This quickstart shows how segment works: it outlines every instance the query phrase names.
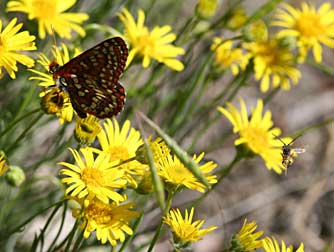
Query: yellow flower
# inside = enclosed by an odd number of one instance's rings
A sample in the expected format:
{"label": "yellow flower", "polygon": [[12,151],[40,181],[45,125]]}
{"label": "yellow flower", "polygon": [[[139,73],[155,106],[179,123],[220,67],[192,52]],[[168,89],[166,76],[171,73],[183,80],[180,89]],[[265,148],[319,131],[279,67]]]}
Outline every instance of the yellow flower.
{"label": "yellow flower", "polygon": [[[43,97],[47,95],[51,92],[50,96],[42,99],[42,108],[48,107],[48,106],[53,104],[44,104],[51,101],[48,99],[53,97],[62,99],[60,96],[64,97],[63,98],[63,102],[58,104],[59,110],[55,112],[59,119],[60,125],[67,121],[72,121],[74,111],[72,106],[70,100],[69,96],[67,92],[60,91],[59,88],[53,88],[51,91],[47,88],[56,86],[52,76],[49,71],[49,66],[53,60],[49,60],[43,53],[41,53],[37,62],[43,67],[44,71],[35,70],[34,68],[29,70],[36,75],[29,78],[29,80],[35,80],[39,81],[39,86],[43,87],[45,91],[41,92],[39,96]],[[57,63],[61,66],[68,62],[70,59],[70,55],[67,46],[63,43],[61,44],[62,52],[58,47],[53,47],[52,52],[53,57]],[[76,47],[74,50],[74,56],[79,55],[79,51]],[[59,103],[62,100],[58,100]]]}
{"label": "yellow flower", "polygon": [[194,208],[192,207],[189,214],[187,208],[185,211],[185,216],[184,219],[179,209],[174,209],[170,210],[168,214],[163,218],[164,223],[165,223],[171,227],[174,237],[174,242],[178,244],[179,243],[186,245],[193,242],[203,239],[200,237],[210,233],[218,227],[212,226],[204,229],[200,229],[204,223],[204,220],[199,220],[192,222],[193,217],[194,213]]}
{"label": "yellow flower", "polygon": [[59,117],[59,121],[61,125],[62,124],[66,121],[71,121],[73,116],[73,109],[71,105],[70,100],[68,93],[62,91],[57,87],[55,87],[51,89],[41,93],[40,95],[44,95],[41,99],[41,106],[43,110],[46,114],[55,114]]}
{"label": "yellow flower", "polygon": [[78,142],[84,145],[92,143],[101,130],[102,129],[99,123],[100,120],[94,116],[90,115],[86,116],[88,117],[81,119],[83,118],[77,117],[76,120],[76,125],[74,135]]}
{"label": "yellow flower", "polygon": [[95,198],[94,200],[90,201],[88,206],[85,206],[81,200],[77,202],[82,206],[73,210],[73,216],[82,220],[82,224],[80,226],[81,229],[84,229],[84,238],[88,238],[92,232],[96,231],[96,236],[99,241],[103,244],[109,241],[112,246],[117,246],[117,241],[124,242],[125,238],[125,234],[132,235],[133,231],[129,225],[131,219],[139,216],[138,212],[129,210],[135,205],[133,203],[129,203],[121,205],[116,205],[115,203],[107,204]]}
{"label": "yellow flower", "polygon": [[[146,139],[146,141],[148,144],[150,150],[155,164],[156,164],[166,159],[170,152],[170,150],[166,144],[161,138],[157,138],[153,141],[151,136]],[[153,191],[154,189],[152,179],[152,175],[150,169],[147,169],[142,175],[138,176],[136,176],[136,180],[138,184],[137,188],[135,189],[137,193],[143,194],[147,194]],[[135,159],[142,164],[148,165],[149,163],[147,152],[147,150],[144,144],[142,144],[137,150]]]}
{"label": "yellow flower", "polygon": [[212,45],[210,50],[215,51],[215,55],[214,66],[217,68],[221,71],[223,71],[229,68],[231,68],[233,74],[236,75],[238,74],[240,69],[244,69],[248,61],[247,60],[243,55],[242,50],[239,48],[232,48],[233,44],[233,41],[229,40],[224,40],[220,38],[216,37],[215,37]]}
{"label": "yellow flower", "polygon": [[171,27],[167,25],[162,27],[156,26],[150,33],[146,26],[144,26],[145,16],[143,10],[138,10],[138,19],[137,24],[132,16],[127,9],[123,9],[122,13],[119,14],[119,17],[124,24],[125,28],[124,34],[126,39],[131,45],[131,49],[127,61],[127,65],[129,65],[137,54],[141,55],[143,58],[142,66],[146,69],[150,64],[150,58],[157,60],[157,61],[166,65],[172,69],[178,71],[182,71],[184,68],[184,66],[177,58],[178,55],[182,55],[185,53],[184,49],[170,44],[172,42],[176,39],[176,35],[172,33],[168,33],[171,31]]}
{"label": "yellow flower", "polygon": [[[170,152],[170,150],[164,141],[160,138],[156,138],[156,139],[152,141],[151,136],[146,139],[146,140],[149,146],[153,156],[154,161],[157,163],[161,161],[166,158]],[[143,143],[137,150],[136,153],[136,160],[143,164],[147,164],[149,163],[145,146]]]}
{"label": "yellow flower", "polygon": [[69,185],[65,192],[66,195],[80,198],[78,199],[84,198],[90,201],[95,198],[97,198],[106,204],[111,200],[118,202],[124,201],[124,197],[114,190],[117,188],[123,188],[127,184],[125,180],[121,179],[124,171],[114,168],[119,162],[110,162],[109,157],[101,153],[95,160],[94,158],[93,151],[89,148],[82,148],[81,151],[85,160],[82,159],[77,150],[70,149],[76,161],[77,165],[65,162],[61,162],[57,164],[67,167],[60,170],[60,174],[67,176],[61,179],[61,182]]}
{"label": "yellow flower", "polygon": [[[205,185],[198,181],[198,180],[184,165],[176,156],[167,155],[164,159],[160,160],[157,164],[158,173],[163,179],[171,189],[175,190],[176,189],[182,189],[184,186],[192,190],[196,190],[203,193],[205,188]],[[216,175],[209,174],[218,165],[211,161],[209,161],[200,165],[200,169],[209,183],[213,184],[217,182]],[[204,157],[204,153],[203,153],[197,157],[194,154],[193,159],[198,165]]]}
{"label": "yellow flower", "polygon": [[[277,241],[273,236],[272,240],[270,237],[265,237],[267,238],[262,239],[262,246],[265,252],[291,252],[295,251],[292,246],[291,244],[288,248],[286,245],[284,241],[282,239],[282,244],[281,249]],[[304,252],[304,245],[302,242],[299,247],[296,251],[297,252]]]}
{"label": "yellow flower", "polygon": [[284,167],[282,164],[281,149],[281,143],[274,135],[278,136],[282,131],[276,127],[273,128],[273,123],[271,119],[271,111],[266,111],[262,117],[263,109],[263,100],[258,100],[256,108],[252,110],[251,116],[249,120],[245,103],[242,98],[240,99],[241,111],[239,112],[231,103],[227,103],[228,110],[222,107],[218,107],[218,110],[233,124],[233,132],[241,134],[235,142],[235,146],[244,145],[253,153],[261,156],[264,161],[266,166],[269,170],[273,169],[276,173],[281,174]]}
{"label": "yellow flower", "polygon": [[249,59],[253,58],[254,65],[255,79],[257,80],[261,80],[260,86],[261,92],[267,92],[271,84],[275,88],[279,87],[285,90],[289,90],[291,81],[295,84],[297,84],[301,76],[300,72],[295,66],[295,59],[294,55],[290,52],[288,48],[280,46],[278,40],[274,40],[243,43],[243,47],[248,50],[248,52],[245,57]]}
{"label": "yellow flower", "polygon": [[9,168],[9,166],[5,155],[1,150],[0,153],[0,176],[2,176]]}
{"label": "yellow flower", "polygon": [[285,37],[292,37],[296,39],[299,50],[299,61],[303,63],[310,49],[312,49],[315,61],[319,63],[322,61],[322,44],[331,48],[334,48],[334,10],[329,2],[323,3],[317,11],[314,5],[303,2],[300,9],[296,9],[287,4],[283,4],[283,9],[278,10],[276,16],[276,21],[272,22],[272,25],[283,27],[282,31],[278,32],[277,36],[280,38]]}
{"label": "yellow flower", "polygon": [[17,62],[18,62],[28,67],[32,67],[34,64],[34,60],[26,55],[18,53],[18,51],[24,50],[28,51],[37,49],[34,42],[35,36],[30,35],[28,31],[17,32],[22,28],[23,24],[16,24],[18,18],[13,18],[10,22],[2,31],[2,21],[0,18],[0,78],[3,76],[2,67],[4,67],[12,79],[16,79],[15,73],[18,69],[17,66]]}
{"label": "yellow flower", "polygon": [[16,11],[20,12],[27,13],[30,20],[35,19],[39,20],[38,21],[39,38],[44,39],[46,35],[46,31],[49,34],[53,34],[53,30],[58,33],[60,37],[69,39],[71,36],[71,31],[73,30],[77,32],[82,36],[85,36],[85,30],[79,25],[90,17],[84,13],[63,13],[67,10],[73,6],[76,2],[76,0],[19,0],[15,1],[13,0],[8,2],[6,11],[9,12]]}
{"label": "yellow flower", "polygon": [[262,240],[258,240],[263,234],[262,230],[255,233],[253,232],[257,229],[257,225],[255,221],[251,222],[252,223],[247,223],[247,219],[245,219],[244,223],[241,229],[232,239],[232,243],[233,251],[242,251],[246,252],[249,251],[253,251],[258,248],[262,247]]}
{"label": "yellow flower", "polygon": [[128,162],[125,160],[128,160],[135,157],[137,149],[142,145],[142,140],[141,140],[139,131],[138,131],[131,127],[130,121],[126,120],[121,129],[116,119],[114,118],[113,120],[107,119],[104,125],[104,131],[102,131],[98,134],[98,138],[103,152],[108,156],[110,161],[125,161],[123,165],[116,167],[124,172],[124,178],[134,187],[138,186],[136,180],[135,182],[134,176],[139,176],[143,174],[148,166],[142,164],[135,160]]}

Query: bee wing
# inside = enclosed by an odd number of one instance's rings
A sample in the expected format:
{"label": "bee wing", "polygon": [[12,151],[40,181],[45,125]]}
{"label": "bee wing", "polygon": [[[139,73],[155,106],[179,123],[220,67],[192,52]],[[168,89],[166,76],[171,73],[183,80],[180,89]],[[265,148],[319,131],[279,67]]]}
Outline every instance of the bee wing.
{"label": "bee wing", "polygon": [[306,152],[306,149],[304,148],[294,148],[291,150],[295,153],[300,154]]}

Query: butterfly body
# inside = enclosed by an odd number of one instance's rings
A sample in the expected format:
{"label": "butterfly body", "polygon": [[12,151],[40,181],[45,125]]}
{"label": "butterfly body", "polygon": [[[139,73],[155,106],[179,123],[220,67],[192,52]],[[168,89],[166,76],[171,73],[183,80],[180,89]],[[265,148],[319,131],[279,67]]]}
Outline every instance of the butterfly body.
{"label": "butterfly body", "polygon": [[59,66],[56,62],[52,62],[49,67],[57,86],[61,89],[68,92],[73,108],[81,118],[85,118],[87,114],[91,114],[99,118],[108,118],[118,114],[123,109],[125,101],[125,90],[122,85],[118,81],[125,67],[128,54],[128,49],[123,39],[119,37],[116,37],[106,40],[77,56],[62,66]]}

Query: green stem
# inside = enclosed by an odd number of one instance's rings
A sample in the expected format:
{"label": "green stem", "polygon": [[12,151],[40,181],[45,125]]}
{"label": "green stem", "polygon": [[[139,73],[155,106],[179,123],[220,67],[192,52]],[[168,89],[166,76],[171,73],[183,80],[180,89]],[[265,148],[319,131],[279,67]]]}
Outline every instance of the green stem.
{"label": "green stem", "polygon": [[210,103],[208,104],[204,104],[206,105],[201,108],[202,109],[210,108],[216,105],[225,97],[233,86],[238,82],[241,76],[240,74],[236,76],[235,76],[231,82],[227,85],[226,86],[222,91],[222,92],[212,99]]}
{"label": "green stem", "polygon": [[189,30],[190,25],[193,23],[196,17],[192,16],[191,17],[187,19],[187,20],[183,26],[179,31],[178,34],[180,35],[176,38],[175,43],[175,44],[179,44],[178,43],[181,39],[181,38],[185,37],[186,34]]}
{"label": "green stem", "polygon": [[156,124],[141,112],[139,110],[137,113],[140,117],[144,119],[147,124],[152,128],[154,129],[158,136],[159,136],[163,139],[166,144],[174,153],[178,158],[184,165],[199,181],[205,185],[205,186],[210,187],[210,185],[203,173],[200,169],[199,166],[192,157],[190,157],[188,153],[181,148],[174,139],[167,134]]}
{"label": "green stem", "polygon": [[[137,218],[136,222],[134,224],[132,229],[134,234],[137,233],[137,230],[141,223],[143,219],[144,215],[142,213],[139,218]],[[122,252],[127,247],[129,243],[133,240],[134,236],[133,235],[131,236],[127,236],[126,240],[123,242],[121,247],[119,251],[120,252]]]}
{"label": "green stem", "polygon": [[273,99],[274,95],[275,97],[276,95],[280,90],[280,88],[276,88],[270,91],[270,92],[263,100],[264,105],[266,105],[269,101]]}
{"label": "green stem", "polygon": [[151,1],[148,7],[147,8],[145,13],[147,13],[147,15],[151,12],[153,8],[156,3],[156,0],[151,0]]}
{"label": "green stem", "polygon": [[176,134],[175,133],[179,128],[179,127],[185,119],[189,116],[188,112],[191,107],[192,100],[191,97],[199,83],[204,79],[204,73],[213,57],[213,53],[209,53],[209,54],[203,63],[197,74],[193,80],[189,89],[182,93],[182,99],[179,99],[180,103],[176,112],[176,113],[177,114],[172,116],[172,122],[170,126],[169,133],[172,135]]}
{"label": "green stem", "polygon": [[164,211],[160,222],[156,230],[155,234],[147,251],[147,252],[151,252],[154,246],[158,240],[159,237],[162,229],[163,223],[163,217],[169,212],[171,205],[174,194],[174,192],[168,192],[168,195]]}
{"label": "green stem", "polygon": [[316,129],[331,123],[334,123],[334,118],[329,118],[331,119],[328,119],[322,122],[314,124],[310,126],[308,126],[297,131],[293,134],[292,133],[292,137],[298,136],[299,135],[303,135],[309,131],[314,130],[312,129]]}
{"label": "green stem", "polygon": [[53,207],[63,203],[63,199],[62,201],[57,202],[43,209],[35,214],[29,218],[24,222],[18,226],[7,232],[6,236],[1,238],[3,238],[8,237],[17,232],[20,232],[23,228],[25,226],[32,221],[35,217],[39,216],[44,212],[48,210]]}
{"label": "green stem", "polygon": [[228,97],[226,101],[227,102],[231,101],[235,96],[238,92],[241,87],[246,86],[246,82],[248,79],[251,73],[253,68],[253,64],[248,64],[243,75],[242,76],[240,81],[233,91],[232,92]]}
{"label": "green stem", "polygon": [[219,171],[219,174],[220,176],[215,184],[208,190],[198,198],[191,203],[192,206],[196,206],[197,205],[212,191],[217,187],[220,183],[231,171],[235,165],[236,164],[243,158],[243,155],[240,153],[242,152],[237,152],[234,158],[228,166],[227,166],[223,169]]}
{"label": "green stem", "polygon": [[27,92],[25,92],[26,94],[23,101],[20,106],[18,110],[14,119],[15,120],[21,116],[22,111],[26,108],[28,104],[30,104],[32,99],[35,99],[34,93],[36,90],[38,86],[33,84],[32,84]]}
{"label": "green stem", "polygon": [[[154,190],[157,197],[158,202],[161,209],[163,209],[166,207],[165,204],[164,186],[159,175],[158,176],[158,171],[156,167],[151,149],[146,139],[144,137],[144,143],[149,166],[150,168],[152,178]],[[142,129],[141,132],[143,132]]]}
{"label": "green stem", "polygon": [[[148,162],[149,167],[151,172],[151,176],[153,183],[154,191],[156,195],[158,203],[161,209],[165,209],[165,204],[164,197],[165,199],[164,192],[164,186],[159,175],[156,167],[151,149],[146,138],[143,138],[144,142],[144,145]],[[143,129],[141,123],[139,123],[139,128],[140,131],[143,137]],[[138,116],[137,118],[138,122],[140,122],[140,120]]]}
{"label": "green stem", "polygon": [[71,251],[71,252],[75,252],[79,251],[81,245],[84,237],[83,238],[83,234],[84,230],[81,230],[77,237],[76,242],[75,242]]}
{"label": "green stem", "polygon": [[[233,1],[233,4],[225,14],[218,20],[210,26],[208,30],[211,31],[215,30],[220,27],[223,27],[225,23],[233,13],[235,9],[236,8],[245,0],[236,0],[238,1]],[[204,34],[198,34],[197,37],[200,37]]]}
{"label": "green stem", "polygon": [[144,100],[142,99],[147,99],[147,95],[151,95],[152,93],[156,92],[156,86],[154,86],[154,84],[155,80],[163,74],[165,69],[162,67],[163,65],[164,64],[160,63],[156,65],[155,65],[152,71],[153,74],[150,77],[150,78],[143,87],[137,90],[137,97],[140,97],[139,102],[136,104],[140,103],[139,104]]}
{"label": "green stem", "polygon": [[[246,68],[244,73],[240,80],[237,78],[239,81],[237,85],[232,92],[224,102],[221,103],[225,104],[226,102],[227,101],[231,101],[235,96],[241,87],[245,86],[245,84],[249,76],[252,71],[250,70],[254,67],[250,64],[248,64],[247,68]],[[214,117],[210,121],[205,124],[203,124],[203,126],[199,131],[199,133],[195,136],[193,141],[189,148],[189,149],[193,149],[203,134],[205,134],[216,121],[220,118],[220,114],[216,113]]]}
{"label": "green stem", "polygon": [[58,210],[61,206],[61,204],[58,204],[52,212],[48,219],[47,220],[39,235],[35,241],[33,245],[37,247],[31,249],[31,251],[36,251],[39,241],[41,241],[41,243],[40,247],[41,251],[43,250],[44,242],[44,235],[48,227],[51,223],[51,222]]}
{"label": "green stem", "polygon": [[5,152],[6,153],[9,155],[9,154],[16,146],[26,135],[32,128],[35,124],[37,124],[40,119],[41,119],[44,114],[42,113],[40,113],[26,128],[16,139],[8,148]]}
{"label": "green stem", "polygon": [[252,14],[247,20],[244,25],[246,25],[262,18],[267,14],[275,9],[280,2],[284,1],[282,0],[271,0],[263,5]]}
{"label": "green stem", "polygon": [[64,208],[63,210],[61,222],[57,233],[55,237],[49,247],[47,251],[52,251],[52,248],[55,246],[56,242],[58,239],[63,229],[64,224],[66,216],[67,206],[67,202],[66,200],[64,204]]}
{"label": "green stem", "polygon": [[193,31],[200,21],[197,16],[192,17],[192,18],[189,23],[187,28],[188,29],[183,32],[184,33],[178,33],[183,35],[182,38],[181,42],[179,43],[182,45],[186,43],[186,42],[192,34]]}
{"label": "green stem", "polygon": [[66,236],[65,242],[67,239],[67,243],[66,246],[64,250],[64,252],[70,252],[71,246],[73,240],[79,224],[79,219],[77,219],[71,231],[67,237]]}
{"label": "green stem", "polygon": [[19,117],[10,123],[5,130],[3,130],[0,134],[0,138],[10,131],[15,125],[24,119],[38,112],[39,110],[40,112],[40,108],[36,109],[35,109]]}
{"label": "green stem", "polygon": [[[188,148],[187,150],[188,152],[192,152],[192,151],[197,144],[198,142],[201,138],[211,127],[213,125],[221,118],[221,114],[217,113],[215,113],[214,117],[207,121],[206,120],[205,126],[203,123],[203,127],[199,129],[198,133],[196,134],[194,134],[193,140],[191,144]],[[211,146],[211,143],[210,144]]]}
{"label": "green stem", "polygon": [[307,57],[306,62],[313,67],[318,69],[324,73],[331,76],[334,76],[334,68],[330,66],[325,64],[326,63],[316,63],[313,59],[309,58],[308,59]]}

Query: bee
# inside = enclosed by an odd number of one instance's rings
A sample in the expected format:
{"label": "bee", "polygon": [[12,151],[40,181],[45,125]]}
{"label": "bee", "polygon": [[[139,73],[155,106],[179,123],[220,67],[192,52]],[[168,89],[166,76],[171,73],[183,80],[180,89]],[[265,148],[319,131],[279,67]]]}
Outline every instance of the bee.
{"label": "bee", "polygon": [[279,137],[273,134],[279,141],[283,143],[282,150],[282,154],[281,152],[282,158],[282,163],[286,169],[286,170],[291,166],[293,162],[293,158],[295,157],[295,154],[300,154],[305,152],[307,150],[304,148],[291,148],[291,146],[295,141],[297,139],[302,135],[300,135],[294,138],[291,142],[287,144]]}

